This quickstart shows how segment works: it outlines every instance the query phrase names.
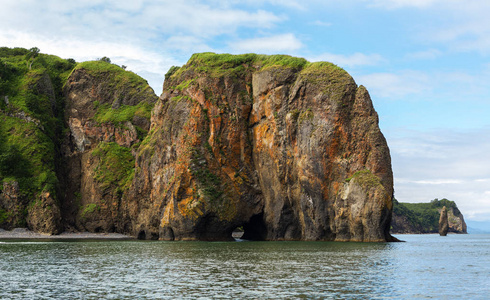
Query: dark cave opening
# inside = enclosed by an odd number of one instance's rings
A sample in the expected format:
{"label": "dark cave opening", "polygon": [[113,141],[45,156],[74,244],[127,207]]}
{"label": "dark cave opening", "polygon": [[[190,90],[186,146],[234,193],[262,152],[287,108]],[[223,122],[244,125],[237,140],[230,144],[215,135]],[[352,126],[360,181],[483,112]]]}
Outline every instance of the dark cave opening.
{"label": "dark cave opening", "polygon": [[146,232],[144,230],[140,230],[137,236],[137,239],[140,240],[145,240],[146,238]]}
{"label": "dark cave opening", "polygon": [[[241,235],[240,239],[244,240],[257,241],[262,241],[266,239],[267,228],[263,219],[263,213],[256,215],[252,216],[249,221],[242,226],[243,230],[243,234]],[[236,228],[240,230],[240,227]]]}

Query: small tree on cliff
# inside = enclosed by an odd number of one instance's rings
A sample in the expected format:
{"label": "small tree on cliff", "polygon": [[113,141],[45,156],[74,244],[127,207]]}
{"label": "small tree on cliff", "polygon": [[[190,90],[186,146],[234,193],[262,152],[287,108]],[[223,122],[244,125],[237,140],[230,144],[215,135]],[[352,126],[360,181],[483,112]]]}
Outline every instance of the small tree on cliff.
{"label": "small tree on cliff", "polygon": [[40,53],[40,49],[36,47],[32,47],[34,48],[29,49],[29,51],[25,56],[25,57],[27,61],[27,65],[29,69],[30,71],[32,67],[32,64],[36,58],[39,54]]}
{"label": "small tree on cliff", "polygon": [[99,61],[103,61],[109,63],[111,63],[111,59],[108,57],[105,56],[101,58],[100,57]]}

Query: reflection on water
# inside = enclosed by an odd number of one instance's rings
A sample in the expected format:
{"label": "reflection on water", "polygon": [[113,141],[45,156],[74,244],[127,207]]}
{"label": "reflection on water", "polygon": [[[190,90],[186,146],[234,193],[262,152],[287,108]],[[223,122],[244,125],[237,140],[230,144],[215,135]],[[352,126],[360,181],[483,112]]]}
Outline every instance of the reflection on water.
{"label": "reflection on water", "polygon": [[451,235],[445,238],[434,235],[400,236],[408,243],[343,243],[321,242],[191,242],[101,241],[4,241],[0,246],[0,277],[3,282],[0,286],[0,298],[18,297],[40,299],[45,298],[126,299],[223,298],[305,298],[362,299],[459,298],[484,299],[490,292],[488,277],[490,270],[490,235]]}

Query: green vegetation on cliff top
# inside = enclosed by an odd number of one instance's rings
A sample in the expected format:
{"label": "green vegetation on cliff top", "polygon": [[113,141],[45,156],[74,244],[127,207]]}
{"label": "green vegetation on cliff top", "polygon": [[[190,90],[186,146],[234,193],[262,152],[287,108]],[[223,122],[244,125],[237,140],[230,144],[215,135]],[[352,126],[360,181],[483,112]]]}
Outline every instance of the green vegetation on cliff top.
{"label": "green vegetation on cliff top", "polygon": [[262,71],[272,68],[288,68],[296,70],[301,70],[307,74],[315,74],[319,72],[327,72],[332,74],[341,72],[343,77],[346,73],[343,69],[329,62],[319,62],[309,63],[306,59],[287,55],[270,55],[252,54],[254,53],[236,55],[230,54],[218,54],[209,52],[192,54],[187,64],[180,68],[173,66],[167,73],[165,78],[178,77],[187,70],[191,68],[198,72],[206,73],[213,77],[231,76],[239,74],[243,72],[248,68],[252,67],[256,70]]}
{"label": "green vegetation on cliff top", "polygon": [[128,90],[130,87],[133,93],[138,93],[144,91],[151,91],[153,94],[153,89],[149,86],[147,81],[138,75],[130,71],[128,71],[117,65],[101,60],[91,61],[84,62],[77,64],[73,70],[84,69],[91,75],[96,78],[101,78],[110,75],[111,80],[109,81],[111,86],[115,90]]}
{"label": "green vegetation on cliff top", "polygon": [[116,91],[112,98],[114,102],[123,99],[129,99],[127,102],[138,103],[134,105],[129,105],[121,104],[113,108],[113,102],[108,103],[94,103],[96,109],[97,109],[94,120],[100,123],[105,123],[109,122],[115,124],[133,120],[134,116],[145,118],[150,120],[153,103],[144,102],[149,98],[148,95],[152,95],[156,102],[157,97],[154,93],[153,89],[149,86],[147,81],[135,73],[126,70],[116,65],[102,60],[97,61],[91,61],[80,63],[73,70],[85,69],[91,76],[107,84],[106,90],[111,91]]}

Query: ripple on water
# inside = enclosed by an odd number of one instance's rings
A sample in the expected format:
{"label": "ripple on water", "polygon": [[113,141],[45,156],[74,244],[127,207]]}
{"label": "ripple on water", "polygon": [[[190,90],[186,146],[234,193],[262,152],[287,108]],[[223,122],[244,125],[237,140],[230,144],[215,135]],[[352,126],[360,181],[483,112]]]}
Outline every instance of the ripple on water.
{"label": "ripple on water", "polygon": [[476,299],[490,292],[490,288],[483,275],[489,275],[488,239],[474,239],[469,251],[464,245],[468,243],[463,236],[442,240],[434,236],[404,236],[408,243],[380,244],[309,242],[248,242],[232,243],[182,242],[98,241],[1,242],[0,278],[5,282],[0,288],[0,298],[16,297],[33,299],[52,298],[89,298],[118,299],[151,298],[167,299],[182,298],[278,298],[393,299],[423,297],[469,298]]}

